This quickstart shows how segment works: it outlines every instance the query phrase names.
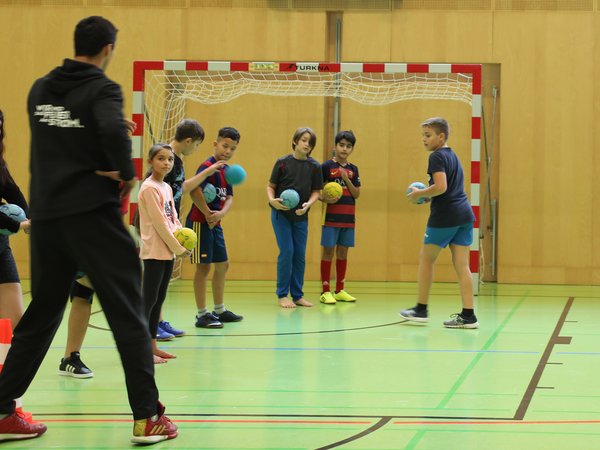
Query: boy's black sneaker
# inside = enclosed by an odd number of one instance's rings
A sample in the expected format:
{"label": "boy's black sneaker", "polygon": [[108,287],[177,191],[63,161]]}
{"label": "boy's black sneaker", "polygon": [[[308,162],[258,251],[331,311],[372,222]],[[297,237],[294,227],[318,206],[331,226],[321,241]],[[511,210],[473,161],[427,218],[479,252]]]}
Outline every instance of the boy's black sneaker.
{"label": "boy's black sneaker", "polygon": [[199,328],[223,328],[223,325],[215,315],[208,312],[200,316],[196,315],[196,321],[195,326]]}
{"label": "boy's black sneaker", "polygon": [[428,314],[427,310],[422,311],[418,311],[415,306],[408,309],[399,311],[399,314],[401,317],[409,321],[420,323],[426,323],[429,321]]}
{"label": "boy's black sneaker", "polygon": [[468,317],[464,317],[459,313],[450,315],[451,319],[443,322],[444,326],[448,328],[459,328],[474,329],[479,328],[479,324],[475,315]]}
{"label": "boy's black sneaker", "polygon": [[229,310],[225,310],[223,313],[219,314],[213,311],[213,315],[217,317],[220,322],[238,322],[243,320],[243,316],[239,315],[236,314]]}
{"label": "boy's black sneaker", "polygon": [[93,377],[93,372],[81,361],[79,352],[71,352],[70,357],[66,358],[62,358],[59,367],[59,374],[65,376],[70,376],[76,378],[89,378]]}

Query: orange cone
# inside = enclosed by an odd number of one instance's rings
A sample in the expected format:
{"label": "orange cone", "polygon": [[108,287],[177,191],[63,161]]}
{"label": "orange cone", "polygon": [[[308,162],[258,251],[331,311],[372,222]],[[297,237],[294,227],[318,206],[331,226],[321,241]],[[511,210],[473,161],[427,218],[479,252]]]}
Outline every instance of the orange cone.
{"label": "orange cone", "polygon": [[5,359],[11,344],[12,336],[12,330],[11,323],[10,319],[0,319],[0,371],[2,370]]}
{"label": "orange cone", "polygon": [[[10,348],[13,333],[10,319],[0,319],[0,371],[2,370],[8,351]],[[21,398],[15,399],[16,409],[16,413],[28,422],[31,423],[35,423],[32,417],[31,413],[23,411]]]}

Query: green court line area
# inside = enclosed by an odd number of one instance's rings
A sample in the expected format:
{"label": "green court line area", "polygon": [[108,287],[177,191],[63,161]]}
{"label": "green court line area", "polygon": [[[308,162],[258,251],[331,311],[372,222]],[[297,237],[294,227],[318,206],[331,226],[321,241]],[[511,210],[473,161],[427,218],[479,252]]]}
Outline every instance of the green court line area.
{"label": "green court line area", "polygon": [[[579,286],[483,285],[475,306],[481,328],[475,330],[445,329],[441,322],[461,309],[457,284],[434,284],[430,302],[430,322],[425,327],[404,322],[397,312],[416,303],[415,283],[347,283],[347,290],[358,298],[357,303],[318,304],[319,284],[307,282],[305,296],[316,304],[313,308],[282,309],[277,306],[272,282],[227,282],[225,306],[244,317],[243,322],[226,324],[222,329],[208,330],[194,327],[195,304],[191,281],[172,282],[164,310],[165,319],[188,335],[159,345],[178,357],[156,367],[156,378],[167,413],[180,428],[179,438],[153,446],[158,449],[413,449],[417,450],[486,449],[600,449],[600,337],[599,288]],[[1,443],[1,449],[128,449],[132,425],[119,356],[96,298],[90,327],[80,356],[95,373],[92,379],[76,379],[57,375],[66,339],[66,325],[64,321],[35,380],[24,399],[24,408],[49,426],[47,434],[37,440]]]}

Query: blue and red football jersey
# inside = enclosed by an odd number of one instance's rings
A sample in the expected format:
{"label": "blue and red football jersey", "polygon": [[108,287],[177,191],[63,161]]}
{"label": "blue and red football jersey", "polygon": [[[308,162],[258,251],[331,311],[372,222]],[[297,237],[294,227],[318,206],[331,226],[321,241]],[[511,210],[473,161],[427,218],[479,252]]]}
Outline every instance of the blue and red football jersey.
{"label": "blue and red football jersey", "polygon": [[[213,211],[220,211],[222,208],[228,196],[233,196],[233,187],[225,180],[225,172],[228,166],[226,165],[207,178],[199,187],[202,190],[209,182],[216,188],[216,196],[214,200],[208,204],[209,209]],[[193,204],[189,214],[189,219],[195,222],[206,223],[206,218],[197,206]],[[196,173],[197,174],[205,170],[213,164],[217,162],[213,155],[211,157],[202,163],[199,167]]]}
{"label": "blue and red football jersey", "polygon": [[321,165],[324,184],[331,182],[339,183],[343,189],[343,195],[335,204],[327,204],[323,225],[332,227],[351,228],[355,228],[355,201],[341,176],[341,167],[348,172],[348,176],[354,186],[360,187],[360,179],[358,167],[348,162],[344,167],[334,160],[328,160]]}

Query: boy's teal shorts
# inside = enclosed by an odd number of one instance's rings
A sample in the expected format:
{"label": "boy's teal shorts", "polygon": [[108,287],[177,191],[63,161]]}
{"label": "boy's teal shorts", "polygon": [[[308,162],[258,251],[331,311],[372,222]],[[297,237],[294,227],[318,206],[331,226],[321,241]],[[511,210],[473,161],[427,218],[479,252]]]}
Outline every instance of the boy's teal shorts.
{"label": "boy's teal shorts", "polygon": [[470,246],[473,241],[473,223],[470,223],[454,227],[437,228],[427,227],[424,236],[424,244],[433,244],[445,248],[450,244],[454,244],[464,246]]}

